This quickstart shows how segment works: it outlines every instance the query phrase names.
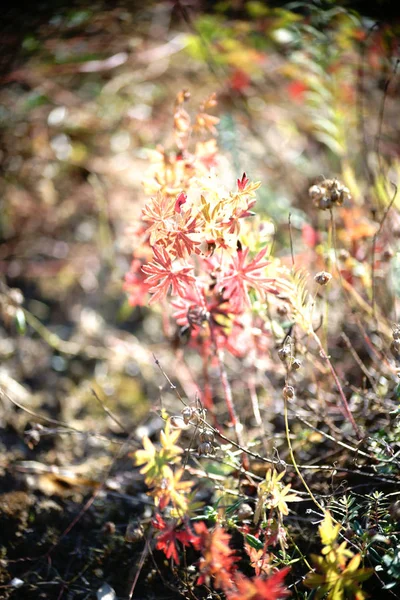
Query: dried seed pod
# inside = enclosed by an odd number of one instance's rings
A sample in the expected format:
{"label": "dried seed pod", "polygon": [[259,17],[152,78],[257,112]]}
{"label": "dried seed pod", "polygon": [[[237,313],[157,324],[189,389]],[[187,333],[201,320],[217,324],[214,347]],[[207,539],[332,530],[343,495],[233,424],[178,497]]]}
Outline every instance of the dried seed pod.
{"label": "dried seed pod", "polygon": [[336,203],[339,201],[340,197],[340,193],[337,189],[333,189],[331,193],[330,198],[331,202],[335,204]]}
{"label": "dried seed pod", "polygon": [[194,411],[191,407],[187,406],[181,411],[181,412],[184,423],[187,425],[193,417]]}
{"label": "dried seed pod", "polygon": [[200,456],[203,455],[208,455],[212,453],[213,452],[213,448],[211,443],[209,442],[204,442],[198,445],[198,453]]}
{"label": "dried seed pod", "polygon": [[351,200],[350,192],[347,187],[343,186],[337,179],[326,179],[319,185],[313,185],[309,190],[309,195],[318,209],[323,210],[328,210],[335,206],[341,206],[346,201]]}
{"label": "dried seed pod", "polygon": [[323,183],[324,187],[330,192],[337,190],[339,186],[339,183],[337,179],[326,179]]}
{"label": "dried seed pod", "polygon": [[395,338],[392,342],[390,348],[392,353],[395,358],[399,358],[400,356],[400,340],[399,338]]}
{"label": "dried seed pod", "polygon": [[285,400],[292,399],[295,397],[295,391],[293,387],[294,386],[286,385],[283,389],[283,396]]}
{"label": "dried seed pod", "polygon": [[322,272],[318,272],[314,277],[314,281],[315,279],[316,283],[322,286],[326,285],[332,279],[332,275],[329,273],[325,271],[320,271]]}
{"label": "dried seed pod", "polygon": [[282,346],[278,352],[278,355],[281,361],[284,362],[290,357],[291,353],[291,351],[290,346],[284,345],[286,346]]}
{"label": "dried seed pod", "polygon": [[322,210],[328,210],[332,208],[333,204],[331,198],[327,196],[324,196],[320,198],[316,204],[317,208],[321,209]]}
{"label": "dried seed pod", "polygon": [[393,326],[392,335],[393,339],[396,340],[400,340],[400,325],[396,324]]}
{"label": "dried seed pod", "polygon": [[300,360],[296,358],[294,358],[292,362],[291,367],[292,370],[296,370],[300,369],[302,364]]}
{"label": "dried seed pod", "polygon": [[125,534],[125,539],[126,541],[131,543],[139,541],[143,538],[144,534],[143,530],[141,527],[134,523],[130,523],[127,527]]}
{"label": "dried seed pod", "polygon": [[215,437],[213,432],[210,430],[201,430],[199,434],[199,438],[202,443],[205,442],[213,443]]}
{"label": "dried seed pod", "polygon": [[309,188],[309,193],[310,199],[316,202],[323,196],[324,191],[318,185],[314,185]]}
{"label": "dried seed pod", "polygon": [[340,207],[344,202],[346,202],[350,201],[352,197],[351,196],[349,189],[346,187],[344,186],[340,188],[339,198],[337,202],[337,203]]}

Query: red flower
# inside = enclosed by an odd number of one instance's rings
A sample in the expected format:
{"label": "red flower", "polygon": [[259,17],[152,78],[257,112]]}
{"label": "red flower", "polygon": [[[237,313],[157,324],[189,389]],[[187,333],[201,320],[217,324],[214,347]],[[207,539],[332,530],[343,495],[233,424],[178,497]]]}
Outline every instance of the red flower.
{"label": "red flower", "polygon": [[173,295],[183,295],[186,289],[186,285],[194,284],[196,278],[189,272],[193,271],[193,266],[181,266],[176,261],[172,265],[172,260],[167,251],[162,247],[154,247],[153,249],[155,256],[155,261],[143,266],[142,270],[147,276],[144,282],[150,286],[149,291],[153,295],[149,302],[149,304],[159,301],[165,298],[170,288]]}

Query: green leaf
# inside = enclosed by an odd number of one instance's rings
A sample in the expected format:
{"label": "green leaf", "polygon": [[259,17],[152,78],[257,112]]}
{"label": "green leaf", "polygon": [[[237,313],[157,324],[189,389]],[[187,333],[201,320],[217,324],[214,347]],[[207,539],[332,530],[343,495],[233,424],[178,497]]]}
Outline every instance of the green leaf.
{"label": "green leaf", "polygon": [[250,534],[246,534],[245,537],[246,540],[249,545],[253,548],[257,550],[261,550],[264,546],[263,542],[262,542],[257,538],[254,536]]}
{"label": "green leaf", "polygon": [[15,320],[17,331],[19,334],[24,335],[26,332],[26,325],[25,314],[22,308],[18,308],[15,315]]}

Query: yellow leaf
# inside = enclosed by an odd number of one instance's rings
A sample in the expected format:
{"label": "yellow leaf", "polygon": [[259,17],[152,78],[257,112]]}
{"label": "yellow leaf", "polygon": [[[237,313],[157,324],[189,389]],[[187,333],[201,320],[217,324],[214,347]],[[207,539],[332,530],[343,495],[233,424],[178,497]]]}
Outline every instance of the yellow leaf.
{"label": "yellow leaf", "polygon": [[319,532],[323,545],[327,546],[331,546],[336,540],[339,533],[341,527],[340,524],[333,525],[333,522],[331,514],[328,510],[327,512],[326,510],[324,519],[319,527]]}

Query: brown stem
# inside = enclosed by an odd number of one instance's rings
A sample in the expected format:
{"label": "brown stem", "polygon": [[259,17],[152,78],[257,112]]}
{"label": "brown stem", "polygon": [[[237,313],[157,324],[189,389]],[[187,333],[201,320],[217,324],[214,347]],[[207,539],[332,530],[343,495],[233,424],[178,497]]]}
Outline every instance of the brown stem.
{"label": "brown stem", "polygon": [[363,437],[357,425],[351,412],[341,384],[334,368],[329,358],[324,349],[321,341],[315,332],[313,332],[313,337],[317,344],[319,348],[322,358],[326,360],[333,377],[339,393],[342,403],[342,407],[344,415],[348,418],[355,432],[358,439],[361,440]]}
{"label": "brown stem", "polygon": [[[239,445],[243,447],[244,445],[242,435],[242,427],[234,406],[232,391],[227,374],[224,363],[222,350],[218,346],[217,342],[214,335],[212,324],[210,322],[210,336],[214,347],[220,373],[220,376],[223,389],[225,402],[228,410],[230,420],[235,430],[237,440]],[[248,458],[244,453],[243,458],[243,465],[247,470],[249,466]]]}

